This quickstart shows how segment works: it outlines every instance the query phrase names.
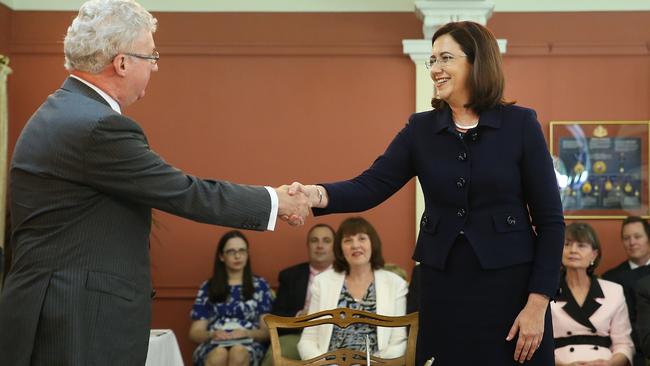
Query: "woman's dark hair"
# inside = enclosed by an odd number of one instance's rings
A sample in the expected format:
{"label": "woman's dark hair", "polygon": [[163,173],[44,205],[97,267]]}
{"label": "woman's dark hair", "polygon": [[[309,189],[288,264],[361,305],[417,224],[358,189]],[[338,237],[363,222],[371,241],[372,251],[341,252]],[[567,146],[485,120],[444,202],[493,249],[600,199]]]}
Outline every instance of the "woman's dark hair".
{"label": "woman's dark hair", "polygon": [[340,225],[336,233],[334,243],[334,251],[335,259],[333,265],[334,270],[338,272],[344,272],[349,273],[349,265],[343,254],[342,247],[342,241],[344,237],[364,233],[368,235],[371,243],[371,254],[370,263],[373,270],[379,269],[383,267],[385,263],[381,249],[381,241],[377,232],[373,226],[368,221],[361,217],[352,217],[343,221]]}
{"label": "woman's dark hair", "polygon": [[[212,303],[218,303],[225,302],[230,294],[230,289],[228,285],[228,275],[224,263],[220,257],[224,255],[224,248],[228,241],[233,238],[241,238],[246,244],[246,248],[249,249],[249,243],[246,237],[240,231],[234,230],[224,234],[219,241],[215,254],[213,274],[209,282],[209,298]],[[246,264],[243,271],[242,288],[243,299],[248,300],[252,299],[254,291],[253,279],[250,254],[248,254]]]}
{"label": "woman's dark hair", "polygon": [[626,225],[634,223],[641,223],[643,227],[645,233],[648,238],[650,238],[650,223],[646,220],[638,216],[628,216],[623,222],[621,226],[621,238],[623,235],[623,229]]}
{"label": "woman's dark hair", "polygon": [[[465,107],[479,114],[488,109],[501,105],[515,104],[504,100],[505,79],[502,67],[502,59],[496,38],[487,28],[477,23],[469,21],[449,22],[437,30],[433,36],[432,43],[438,38],[446,34],[452,37],[460,46],[472,68],[468,80],[468,88],[470,92],[470,98]],[[444,101],[433,96],[432,103],[433,108],[440,109],[448,104]]]}
{"label": "woman's dark hair", "polygon": [[587,272],[591,275],[601,262],[602,256],[602,250],[600,242],[596,233],[592,226],[587,223],[570,223],[565,230],[565,241],[576,241],[590,244],[593,249],[599,251],[592,265],[587,268]]}

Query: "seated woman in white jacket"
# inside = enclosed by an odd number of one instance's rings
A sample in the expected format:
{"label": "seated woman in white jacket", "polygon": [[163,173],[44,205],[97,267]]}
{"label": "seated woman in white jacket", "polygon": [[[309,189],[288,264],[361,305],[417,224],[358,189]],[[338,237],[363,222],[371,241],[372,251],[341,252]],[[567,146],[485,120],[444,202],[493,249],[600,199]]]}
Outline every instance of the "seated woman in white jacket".
{"label": "seated woman in white jacket", "polygon": [[[363,310],[389,316],[400,316],[405,314],[406,305],[407,283],[396,274],[382,269],[384,262],[381,251],[381,241],[374,227],[366,220],[360,217],[351,217],[342,222],[336,234],[334,245],[335,260],[332,268],[316,276],[310,289],[311,297],[309,313],[342,307]],[[406,349],[406,328],[375,327],[364,324],[354,324],[344,329],[328,324],[305,328],[298,344],[299,353],[303,361],[337,349],[345,348],[366,351],[366,337],[368,335],[371,354],[388,359],[402,356]]]}

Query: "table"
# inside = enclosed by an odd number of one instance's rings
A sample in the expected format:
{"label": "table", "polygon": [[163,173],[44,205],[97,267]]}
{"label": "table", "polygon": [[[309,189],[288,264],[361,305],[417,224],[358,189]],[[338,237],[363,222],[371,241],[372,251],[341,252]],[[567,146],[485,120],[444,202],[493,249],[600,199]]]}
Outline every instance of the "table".
{"label": "table", "polygon": [[171,329],[153,329],[150,331],[149,346],[145,366],[184,366],[183,360],[180,351],[176,337]]}

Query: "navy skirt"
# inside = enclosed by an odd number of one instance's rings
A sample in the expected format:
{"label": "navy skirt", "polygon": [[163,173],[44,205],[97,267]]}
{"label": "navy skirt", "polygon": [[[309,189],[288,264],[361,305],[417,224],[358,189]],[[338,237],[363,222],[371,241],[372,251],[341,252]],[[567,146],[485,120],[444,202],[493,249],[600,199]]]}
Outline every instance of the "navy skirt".
{"label": "navy skirt", "polygon": [[[459,236],[450,252],[445,269],[441,271],[421,264],[419,316],[419,329],[417,345],[417,365],[422,366],[431,356],[435,358],[433,366],[522,365],[514,360],[514,353],[517,337],[510,341],[505,339],[515,319],[526,303],[528,296],[528,283],[533,263],[522,264],[504,268],[487,270],[482,268],[473,249],[464,236]],[[526,361],[523,365],[548,366],[554,365],[554,348],[550,308],[546,310],[545,329],[542,343],[530,361]]]}

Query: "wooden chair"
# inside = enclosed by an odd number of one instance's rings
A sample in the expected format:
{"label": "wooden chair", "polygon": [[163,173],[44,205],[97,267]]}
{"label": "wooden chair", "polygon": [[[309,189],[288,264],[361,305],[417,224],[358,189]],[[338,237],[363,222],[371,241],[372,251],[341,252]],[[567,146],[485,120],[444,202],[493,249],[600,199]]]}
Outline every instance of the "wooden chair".
{"label": "wooden chair", "polygon": [[293,360],[283,357],[277,329],[282,328],[302,328],[326,324],[333,324],[343,328],[356,323],[361,323],[384,327],[407,327],[408,334],[407,347],[405,355],[394,359],[387,359],[371,356],[371,365],[384,366],[415,366],[416,339],[418,330],[418,312],[396,317],[379,315],[374,313],[346,308],[338,308],[298,317],[284,317],[268,314],[263,318],[269,329],[274,362],[274,366],[299,366],[308,365],[312,366],[327,365],[349,366],[354,365],[367,365],[365,352],[347,349],[341,349],[329,352],[308,360]]}

